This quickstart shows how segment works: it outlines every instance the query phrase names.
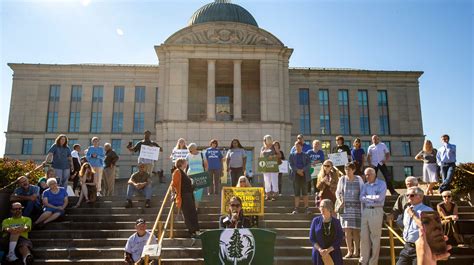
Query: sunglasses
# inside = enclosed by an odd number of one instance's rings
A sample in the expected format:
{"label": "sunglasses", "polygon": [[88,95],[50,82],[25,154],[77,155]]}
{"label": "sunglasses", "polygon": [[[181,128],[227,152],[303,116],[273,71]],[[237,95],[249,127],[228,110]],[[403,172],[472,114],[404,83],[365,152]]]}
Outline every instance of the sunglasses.
{"label": "sunglasses", "polygon": [[238,182],[242,183],[245,183],[247,181],[244,180],[242,180]]}
{"label": "sunglasses", "polygon": [[12,211],[20,211],[23,209],[21,208],[12,208]]}
{"label": "sunglasses", "polygon": [[324,165],[324,167],[331,167],[331,165]]}
{"label": "sunglasses", "polygon": [[410,197],[411,198],[417,195],[418,194],[406,194],[406,197]]}
{"label": "sunglasses", "polygon": [[445,195],[447,196],[442,196],[445,198],[451,198],[451,195]]}
{"label": "sunglasses", "polygon": [[231,207],[239,207],[242,205],[238,204],[230,204]]}

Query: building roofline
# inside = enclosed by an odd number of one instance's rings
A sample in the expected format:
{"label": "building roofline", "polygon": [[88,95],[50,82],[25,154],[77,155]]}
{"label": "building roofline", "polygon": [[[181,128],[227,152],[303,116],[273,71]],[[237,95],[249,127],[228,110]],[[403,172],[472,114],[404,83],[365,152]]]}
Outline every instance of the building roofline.
{"label": "building roofline", "polygon": [[335,68],[313,67],[289,67],[289,70],[298,71],[305,71],[326,72],[350,72],[367,73],[371,73],[378,74],[376,73],[387,74],[412,74],[420,76],[425,72],[423,71],[415,71],[407,70],[409,71],[395,70],[370,70],[366,69],[346,68]]}
{"label": "building roofline", "polygon": [[11,68],[24,66],[31,67],[105,67],[136,68],[159,68],[159,64],[111,64],[95,63],[91,63],[69,64],[57,64],[27,63],[7,63],[7,65]]}

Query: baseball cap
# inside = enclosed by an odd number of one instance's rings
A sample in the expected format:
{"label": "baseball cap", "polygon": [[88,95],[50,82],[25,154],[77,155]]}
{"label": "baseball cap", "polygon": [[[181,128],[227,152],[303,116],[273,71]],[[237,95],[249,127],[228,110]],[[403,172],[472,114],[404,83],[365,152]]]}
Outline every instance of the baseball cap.
{"label": "baseball cap", "polygon": [[142,218],[140,218],[136,220],[136,224],[138,225],[139,224],[145,224],[146,223],[144,219]]}

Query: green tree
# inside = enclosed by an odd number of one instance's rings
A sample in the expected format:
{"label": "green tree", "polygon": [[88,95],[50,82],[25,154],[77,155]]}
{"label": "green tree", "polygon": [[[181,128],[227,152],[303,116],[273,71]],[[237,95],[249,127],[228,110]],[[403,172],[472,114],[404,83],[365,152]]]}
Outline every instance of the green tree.
{"label": "green tree", "polygon": [[231,237],[231,241],[230,241],[228,250],[229,252],[229,257],[233,258],[234,260],[234,265],[237,265],[237,260],[243,256],[242,253],[244,247],[242,242],[241,237],[239,230],[240,229],[234,229],[234,232],[232,236]]}

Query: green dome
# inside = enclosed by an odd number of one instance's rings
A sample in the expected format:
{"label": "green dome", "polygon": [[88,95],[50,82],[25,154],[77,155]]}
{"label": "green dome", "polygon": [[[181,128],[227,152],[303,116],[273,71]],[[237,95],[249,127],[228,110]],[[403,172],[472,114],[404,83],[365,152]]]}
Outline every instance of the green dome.
{"label": "green dome", "polygon": [[215,1],[204,6],[197,10],[190,19],[188,24],[189,26],[202,23],[223,21],[240,23],[252,25],[258,27],[256,20],[254,18],[247,10],[240,6],[232,3],[228,0],[215,0]]}

